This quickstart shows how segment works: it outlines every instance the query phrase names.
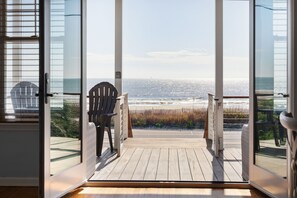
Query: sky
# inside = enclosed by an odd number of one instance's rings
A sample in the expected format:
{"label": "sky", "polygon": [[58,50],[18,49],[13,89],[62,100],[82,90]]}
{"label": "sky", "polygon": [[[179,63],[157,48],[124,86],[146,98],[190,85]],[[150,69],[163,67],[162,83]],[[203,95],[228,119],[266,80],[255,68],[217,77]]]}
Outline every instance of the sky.
{"label": "sky", "polygon": [[[189,79],[214,78],[215,74],[215,21],[214,0],[123,0],[123,78],[143,78],[166,79]],[[88,0],[87,31],[87,48],[88,78],[114,78],[114,0]],[[248,78],[249,58],[249,6],[248,1],[232,1],[224,0],[224,78]]]}

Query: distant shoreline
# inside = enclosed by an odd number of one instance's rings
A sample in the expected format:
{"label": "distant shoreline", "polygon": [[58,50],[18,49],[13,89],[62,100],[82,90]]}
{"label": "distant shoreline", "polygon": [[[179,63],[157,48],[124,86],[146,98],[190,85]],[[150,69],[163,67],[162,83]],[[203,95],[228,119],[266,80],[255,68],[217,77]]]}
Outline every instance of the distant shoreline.
{"label": "distant shoreline", "polygon": [[[198,102],[194,103],[187,102],[183,103],[172,103],[170,104],[161,102],[157,104],[158,103],[149,104],[151,103],[136,103],[138,104],[133,103],[129,103],[129,109],[132,110],[138,111],[145,110],[174,110],[191,109],[196,110],[207,109],[208,105],[208,100]],[[241,109],[248,110],[249,108],[249,101],[248,99],[244,101],[242,100],[238,100],[230,101],[226,100],[223,105],[224,105],[224,109]]]}

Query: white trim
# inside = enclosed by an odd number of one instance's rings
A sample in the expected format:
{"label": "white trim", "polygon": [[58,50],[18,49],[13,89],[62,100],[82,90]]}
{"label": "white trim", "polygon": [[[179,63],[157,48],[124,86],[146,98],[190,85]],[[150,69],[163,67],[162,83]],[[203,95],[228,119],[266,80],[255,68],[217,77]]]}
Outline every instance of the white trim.
{"label": "white trim", "polygon": [[[44,135],[44,139],[43,141],[44,151],[43,155],[44,159],[44,174],[43,176],[44,180],[43,182],[44,186],[40,188],[44,188],[44,192],[43,197],[47,198],[49,193],[50,187],[49,174],[50,176],[50,149],[49,151],[50,145],[50,136],[49,132],[50,128],[50,119],[49,115],[50,109],[49,104],[41,104],[39,105],[44,105],[44,113],[43,117],[44,121],[44,128],[39,130],[44,130],[40,132],[45,134]],[[44,71],[45,73],[49,73],[50,69],[50,34],[51,30],[50,25],[50,9],[51,7],[50,0],[46,0],[48,1],[44,1],[44,36],[43,34],[44,40],[43,46],[44,48],[44,65],[43,63]],[[44,77],[44,73],[42,78],[40,75],[40,79],[41,77],[44,81],[47,79],[43,79]]]}
{"label": "white trim", "polygon": [[282,178],[269,171],[262,168],[254,164],[254,85],[254,72],[255,74],[254,67],[255,59],[254,55],[255,51],[254,50],[255,46],[254,39],[255,41],[254,34],[255,20],[254,16],[255,16],[254,10],[255,6],[255,2],[250,0],[250,79],[250,98],[249,103],[250,101],[249,110],[249,142],[250,140],[249,149],[250,156],[249,163],[249,176],[251,185],[263,192],[271,197],[286,198],[288,197],[287,189],[288,187],[287,179]]}
{"label": "white trim", "polygon": [[[295,117],[296,119],[297,113],[297,104],[296,100],[297,92],[297,85],[296,87],[297,79],[297,74],[296,63],[295,59],[297,51],[295,50],[296,44],[296,38],[295,34],[296,26],[296,19],[295,21],[296,13],[296,9],[297,5],[294,0],[289,0],[288,3],[288,90],[289,94],[288,103],[288,112],[292,112],[294,118]],[[289,147],[287,149],[287,155],[288,183],[288,193],[290,197],[294,197],[293,193],[294,185],[294,178],[293,173],[291,169],[291,164],[292,158],[291,153]],[[292,136],[288,136],[289,142],[292,142]],[[289,131],[288,129],[288,134],[293,134]]]}
{"label": "white trim", "polygon": [[0,186],[39,186],[39,179],[36,177],[0,177]]}
{"label": "white trim", "polygon": [[122,77],[123,79],[122,70],[122,0],[115,0],[115,86],[118,92],[118,96],[121,96],[122,94]]}
{"label": "white trim", "polygon": [[254,162],[253,164],[254,158],[254,142],[253,144],[254,138],[254,5],[254,1],[252,0],[250,2],[249,8],[250,12],[249,24],[249,40],[249,55],[250,59],[249,70],[249,117],[249,143],[250,141],[249,148],[249,157],[250,155],[249,162],[249,177],[251,180],[251,173],[253,170]]}
{"label": "white trim", "polygon": [[223,150],[223,0],[216,0],[215,3],[215,101],[216,99],[215,106],[215,118],[216,122],[215,127],[215,133],[216,133],[214,142],[215,146],[215,151],[217,152],[219,150]]}
{"label": "white trim", "polygon": [[[86,11],[86,1],[82,0],[78,2],[81,6],[81,16],[82,20],[81,27],[81,34],[82,52],[81,50],[82,78],[83,83],[82,86],[82,125],[82,153],[82,163],[73,166],[51,176],[50,171],[50,118],[50,109],[49,104],[44,104],[45,112],[44,118],[45,122],[44,131],[45,135],[44,136],[44,196],[45,198],[50,197],[60,197],[65,194],[83,184],[87,181],[87,168],[86,164],[87,154],[87,133],[88,125],[86,108],[84,108],[86,105],[86,52],[86,37],[86,25],[85,21]],[[50,60],[49,62],[50,52],[49,47],[50,39],[49,35],[50,31],[50,24],[49,22],[51,17],[50,8],[50,1],[45,1],[45,55],[45,71],[50,73]],[[67,1],[65,6],[68,6]]]}

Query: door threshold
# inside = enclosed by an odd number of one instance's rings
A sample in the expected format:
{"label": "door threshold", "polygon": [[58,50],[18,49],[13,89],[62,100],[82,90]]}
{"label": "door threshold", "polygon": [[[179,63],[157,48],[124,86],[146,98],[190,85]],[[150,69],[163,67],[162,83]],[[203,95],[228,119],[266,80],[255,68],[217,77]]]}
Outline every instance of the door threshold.
{"label": "door threshold", "polygon": [[249,189],[253,188],[250,184],[249,182],[194,182],[172,181],[124,181],[120,180],[112,181],[100,181],[96,180],[98,181],[89,181],[84,184],[83,187],[110,187],[141,188],[232,188],[245,189]]}

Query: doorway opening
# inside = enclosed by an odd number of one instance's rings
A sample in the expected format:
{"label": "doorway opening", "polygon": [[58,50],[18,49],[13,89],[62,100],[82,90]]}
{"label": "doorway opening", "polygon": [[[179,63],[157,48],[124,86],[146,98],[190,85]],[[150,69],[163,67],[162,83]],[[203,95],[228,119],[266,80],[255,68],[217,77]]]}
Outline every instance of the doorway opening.
{"label": "doorway opening", "polygon": [[[243,124],[248,122],[248,63],[249,6],[248,2],[226,3],[224,9],[229,10],[237,9],[232,16],[224,15],[227,30],[223,31],[228,35],[231,31],[233,36],[228,36],[223,40],[228,44],[224,48],[224,61],[226,76],[230,80],[224,80],[224,91],[229,96],[225,98],[224,107],[224,142],[225,148],[224,153],[219,156],[215,156],[212,146],[212,141],[208,139],[207,128],[210,122],[208,114],[210,95],[215,93],[215,5],[214,1],[203,0],[199,1],[148,1],[124,0],[123,5],[123,57],[122,61],[123,67],[122,77],[123,91],[128,93],[128,101],[132,127],[132,132],[124,142],[124,149],[120,157],[110,154],[108,138],[106,138],[102,155],[98,160],[97,168],[95,174],[89,181],[116,181],[120,180],[131,181],[194,181],[243,182],[248,180],[242,177],[241,131]],[[108,81],[114,84],[115,62],[115,1],[88,1],[88,51],[88,89],[101,81]],[[241,35],[239,31],[245,31],[244,35],[247,43],[232,43],[232,37]],[[95,20],[98,25],[94,27]],[[238,20],[233,20],[235,15]]]}

